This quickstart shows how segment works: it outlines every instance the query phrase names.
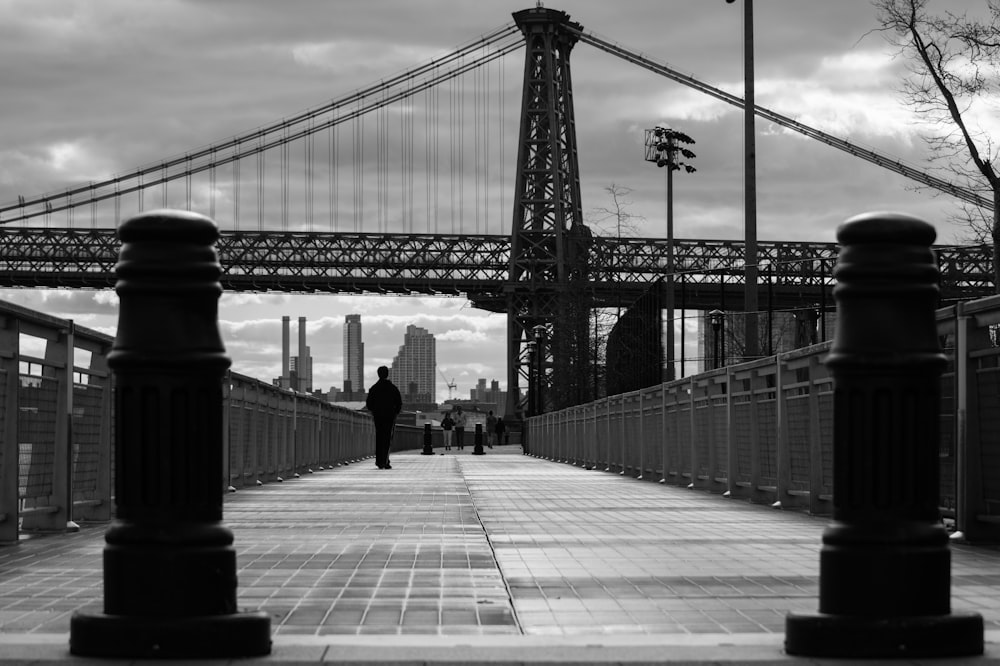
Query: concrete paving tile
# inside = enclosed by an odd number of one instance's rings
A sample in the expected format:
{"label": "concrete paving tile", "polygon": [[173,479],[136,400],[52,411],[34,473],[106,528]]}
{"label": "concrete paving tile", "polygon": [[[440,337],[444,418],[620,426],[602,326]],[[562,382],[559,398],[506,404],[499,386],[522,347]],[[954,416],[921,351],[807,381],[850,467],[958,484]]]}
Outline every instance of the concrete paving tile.
{"label": "concrete paving tile", "polygon": [[[817,610],[819,540],[828,520],[746,504],[702,493],[504,453],[498,448],[481,457],[398,455],[407,486],[388,485],[368,461],[226,496],[226,521],[236,534],[240,608],[265,611],[272,617],[274,636],[295,639],[382,634],[434,637],[644,635],[713,636],[781,633],[787,612]],[[101,573],[104,526],[86,526],[77,534],[32,538],[11,549],[0,548],[0,634],[66,633],[73,608],[101,609],[103,592]],[[979,610],[990,628],[1000,626],[1000,550],[960,545],[953,549],[953,608]]]}

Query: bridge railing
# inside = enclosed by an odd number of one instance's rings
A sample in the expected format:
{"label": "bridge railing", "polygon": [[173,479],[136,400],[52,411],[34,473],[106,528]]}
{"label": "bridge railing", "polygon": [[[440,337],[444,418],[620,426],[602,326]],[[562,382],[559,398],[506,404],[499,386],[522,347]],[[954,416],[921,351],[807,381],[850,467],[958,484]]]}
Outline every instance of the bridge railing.
{"label": "bridge railing", "polygon": [[[532,455],[627,476],[699,489],[821,514],[832,510],[833,478],[833,381],[823,362],[832,343],[827,342],[752,362],[731,366],[531,418],[526,421],[527,449]],[[955,518],[958,528],[970,539],[1000,539],[1000,375],[1000,295],[950,306],[937,311],[939,335],[949,363],[941,383],[940,504],[944,516]]]}
{"label": "bridge railing", "polygon": [[[105,334],[0,300],[0,542],[16,541],[21,531],[64,531],[78,521],[106,521],[112,517],[114,495],[113,414],[112,376],[106,363],[114,338]],[[374,433],[370,416],[310,396],[294,393],[236,373],[229,373],[223,388],[224,459],[227,476],[219,482],[234,488],[285,479],[327,467],[372,456]],[[398,448],[423,444],[416,432],[400,437]]]}
{"label": "bridge railing", "polygon": [[727,367],[527,419],[527,450],[535,456],[632,477],[697,488],[732,496],[824,513],[832,496],[832,454],[832,407],[832,380],[822,362],[831,344],[824,343],[756,361]]}
{"label": "bridge railing", "polygon": [[971,540],[997,540],[1000,536],[1000,407],[1000,295],[958,304],[937,311],[939,334],[952,352],[944,380],[942,395],[942,496],[951,495],[959,529]]}

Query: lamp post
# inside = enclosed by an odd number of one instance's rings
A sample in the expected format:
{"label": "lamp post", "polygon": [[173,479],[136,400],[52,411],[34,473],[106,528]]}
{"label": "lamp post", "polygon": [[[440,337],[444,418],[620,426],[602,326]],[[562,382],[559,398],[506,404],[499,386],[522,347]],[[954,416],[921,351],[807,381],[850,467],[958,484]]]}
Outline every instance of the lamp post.
{"label": "lamp post", "polygon": [[724,364],[724,342],[723,338],[724,332],[724,312],[717,309],[709,312],[709,318],[713,331],[713,351],[714,369],[721,368]]}
{"label": "lamp post", "polygon": [[529,374],[528,389],[528,397],[526,403],[526,416],[530,417],[535,415],[536,384],[536,367],[535,356],[537,352],[534,339],[529,339],[525,345],[528,361]]}
{"label": "lamp post", "polygon": [[666,279],[667,287],[666,304],[668,325],[667,329],[666,382],[676,378],[675,368],[674,277],[675,270],[674,259],[673,208],[673,172],[683,168],[687,174],[697,171],[694,167],[680,160],[678,154],[687,160],[695,157],[694,153],[682,144],[695,144],[694,140],[682,132],[658,126],[645,131],[645,159],[661,168],[666,167],[666,226],[667,256]]}
{"label": "lamp post", "polygon": [[545,366],[545,344],[546,326],[539,324],[532,328],[534,334],[536,366],[535,372],[536,386],[536,408],[534,414],[539,415],[545,412],[545,404],[543,392],[543,388],[545,384],[545,378],[544,374]]}
{"label": "lamp post", "polygon": [[[744,70],[744,143],[745,269],[744,317],[745,327],[745,357],[751,359],[759,356],[759,335],[757,327],[758,295],[757,239],[756,220],[756,172],[755,117],[753,10],[753,0],[743,0],[744,14],[743,60]],[[732,4],[736,0],[726,0],[727,4]]]}

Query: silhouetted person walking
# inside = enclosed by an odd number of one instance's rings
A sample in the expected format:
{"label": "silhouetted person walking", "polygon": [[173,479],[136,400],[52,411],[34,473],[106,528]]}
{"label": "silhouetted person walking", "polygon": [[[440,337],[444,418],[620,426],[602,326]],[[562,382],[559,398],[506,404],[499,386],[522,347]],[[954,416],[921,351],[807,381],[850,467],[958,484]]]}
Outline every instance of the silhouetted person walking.
{"label": "silhouetted person walking", "polygon": [[386,366],[382,366],[377,369],[378,381],[369,389],[366,401],[366,408],[371,412],[375,427],[375,434],[376,464],[379,469],[391,469],[389,458],[389,452],[396,418],[401,409],[402,404],[400,392],[388,378],[389,371]]}

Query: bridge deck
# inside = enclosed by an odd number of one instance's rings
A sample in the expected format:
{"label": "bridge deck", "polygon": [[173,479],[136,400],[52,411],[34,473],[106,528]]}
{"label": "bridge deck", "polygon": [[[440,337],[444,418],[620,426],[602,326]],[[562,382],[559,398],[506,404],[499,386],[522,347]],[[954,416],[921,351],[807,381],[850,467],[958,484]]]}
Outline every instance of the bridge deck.
{"label": "bridge deck", "polygon": [[[370,460],[227,496],[225,521],[235,532],[239,568],[239,603],[242,610],[262,609],[271,615],[275,648],[268,661],[312,663],[327,660],[383,663],[397,659],[426,663],[618,662],[635,664],[644,660],[792,661],[781,653],[785,613],[817,610],[818,550],[826,519],[737,502],[696,492],[520,456],[520,448],[509,445],[472,457],[471,447],[430,457],[412,452],[393,454],[393,470],[378,471]],[[104,526],[86,526],[77,534],[34,537],[0,550],[0,664],[22,663],[29,659],[94,663],[67,655],[69,617],[75,610],[101,611],[103,598],[101,564]],[[986,620],[989,662],[1000,656],[1000,550],[956,544],[953,553],[953,610],[978,610]]]}

